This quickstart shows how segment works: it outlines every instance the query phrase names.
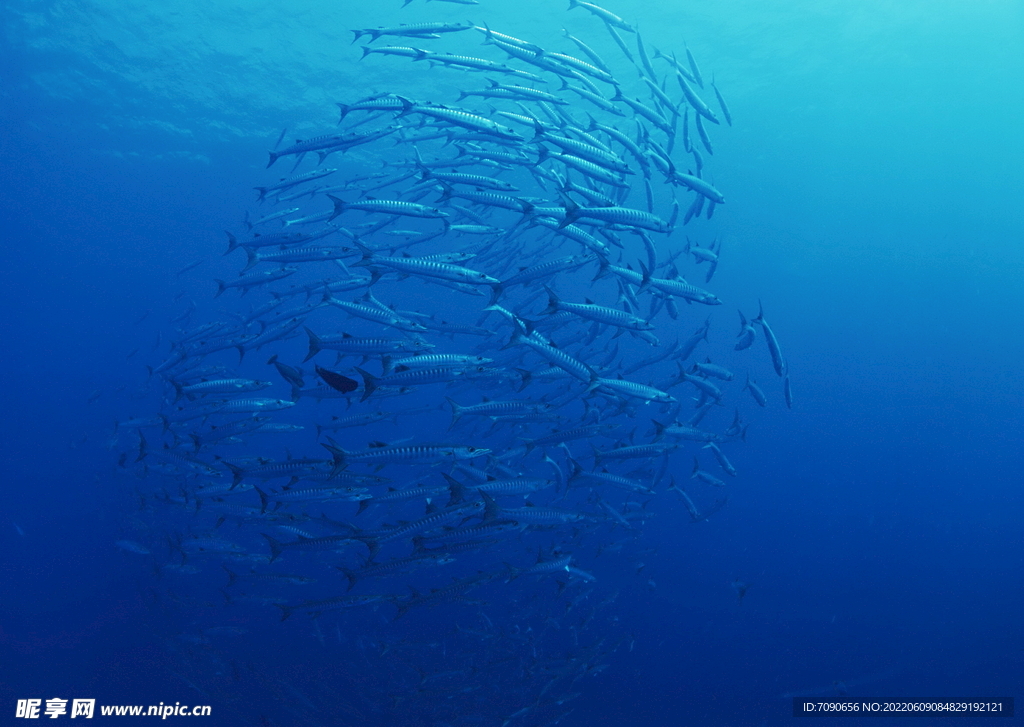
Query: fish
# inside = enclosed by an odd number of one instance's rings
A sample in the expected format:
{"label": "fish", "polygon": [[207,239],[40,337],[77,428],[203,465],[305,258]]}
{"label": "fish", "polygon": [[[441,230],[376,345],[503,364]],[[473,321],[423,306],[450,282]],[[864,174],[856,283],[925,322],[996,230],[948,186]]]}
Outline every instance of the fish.
{"label": "fish", "polygon": [[255,187],[254,189],[259,192],[258,201],[264,201],[268,193],[284,191],[305,183],[326,177],[337,172],[338,168],[327,168],[314,170],[289,178],[282,178],[278,181],[263,187]]}
{"label": "fish", "polygon": [[[145,546],[135,541],[124,539],[115,541],[115,545],[122,550],[139,555],[151,555],[152,551]],[[19,530],[19,534],[24,536],[24,533]]]}
{"label": "fish", "polygon": [[714,76],[712,78],[711,84],[724,117],[729,126],[733,125],[730,111],[714,80]]}
{"label": "fish", "polygon": [[748,374],[744,387],[744,390],[749,391],[753,399],[759,406],[764,407],[767,405],[767,398],[763,390],[758,386],[756,382],[751,379]]}
{"label": "fish", "polygon": [[342,393],[348,393],[358,389],[358,382],[350,378],[316,365],[315,370],[322,380],[332,388]]}
{"label": "fish", "polygon": [[752,322],[757,324],[761,327],[771,358],[773,366],[778,376],[785,377],[787,368],[785,360],[782,355],[781,348],[773,331],[764,318],[763,305],[759,304],[759,311],[758,315]]}
{"label": "fish", "polygon": [[750,347],[753,343],[756,337],[756,330],[748,319],[744,315],[741,310],[739,312],[741,327],[738,336],[738,340],[734,346],[734,350],[744,350]]}
{"label": "fish", "polygon": [[384,26],[376,28],[355,29],[351,31],[354,35],[353,44],[364,36],[369,35],[371,43],[384,36],[409,37],[427,37],[459,32],[474,28],[474,24],[466,23],[427,22],[429,23],[403,24],[396,26]]}
{"label": "fish", "polygon": [[620,17],[609,11],[595,4],[578,0],[569,0],[569,9],[580,7],[587,10],[594,15],[602,20],[608,25],[630,32],[636,32],[633,28]]}
{"label": "fish", "polygon": [[239,288],[243,294],[250,289],[268,284],[285,278],[298,272],[298,268],[285,266],[278,269],[257,273],[246,274],[231,282],[217,279],[216,281],[218,288],[216,298],[230,288]]}

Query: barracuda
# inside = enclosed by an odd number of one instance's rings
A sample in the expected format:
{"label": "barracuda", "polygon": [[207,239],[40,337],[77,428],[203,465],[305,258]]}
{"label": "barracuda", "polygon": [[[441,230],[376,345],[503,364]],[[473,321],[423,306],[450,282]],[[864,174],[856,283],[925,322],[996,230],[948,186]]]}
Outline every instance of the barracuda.
{"label": "barracuda", "polygon": [[617,87],[616,94],[612,99],[613,102],[623,103],[630,107],[635,113],[643,117],[662,131],[671,136],[673,134],[671,125],[668,122],[661,114],[639,101],[626,97],[621,93],[621,89]]}
{"label": "barracuda", "polygon": [[457,101],[461,101],[466,98],[474,96],[488,98],[503,98],[525,100],[541,100],[561,105],[568,105],[568,102],[551,93],[536,89],[516,85],[505,86],[494,80],[489,80],[490,88],[476,91],[460,91],[460,95]]}
{"label": "barracuda", "polygon": [[624,329],[644,331],[654,329],[653,325],[626,311],[606,307],[593,304],[588,298],[585,304],[563,302],[549,287],[545,286],[548,296],[548,307],[543,310],[542,314],[547,315],[562,311],[567,311],[586,319]]}
{"label": "barracuda", "polygon": [[677,80],[688,103],[693,107],[697,114],[716,124],[720,123],[715,115],[707,105],[696,93],[690,86],[683,74],[677,73]]}
{"label": "barracuda", "polygon": [[400,526],[372,531],[357,531],[353,537],[363,542],[369,547],[372,556],[382,544],[437,529],[451,522],[461,521],[478,515],[486,520],[493,519],[497,509],[487,493],[481,493],[482,499],[447,508]]}
{"label": "barracuda", "polygon": [[579,462],[570,458],[570,463],[572,467],[572,471],[569,477],[569,482],[582,479],[611,485],[629,492],[636,492],[644,494],[655,494],[650,488],[632,479],[611,473],[606,470],[598,472],[586,471]]}
{"label": "barracuda", "polygon": [[649,402],[671,403],[677,401],[671,395],[654,387],[620,379],[596,378],[591,383],[591,390],[601,392],[609,392],[643,400]]}
{"label": "barracuda", "polygon": [[734,477],[737,475],[737,471],[715,442],[709,442],[703,448],[710,450],[722,469],[729,475]]}
{"label": "barracuda", "polygon": [[279,252],[260,254],[250,247],[242,246],[247,256],[247,262],[242,271],[247,271],[256,265],[263,262],[284,263],[330,261],[350,256],[355,252],[355,248],[345,247],[308,247],[288,249]]}
{"label": "barracuda", "polygon": [[721,301],[713,294],[708,291],[692,285],[681,279],[674,280],[658,278],[646,278],[646,284],[669,295],[681,297],[687,300],[708,305],[722,305]]}
{"label": "barracuda", "polygon": [[420,37],[435,37],[441,34],[453,33],[471,29],[475,26],[471,23],[464,23],[429,22],[414,24],[403,24],[396,26],[360,29],[353,29],[354,38],[353,43],[357,41],[364,35],[369,35],[372,43],[383,36]]}
{"label": "barracuda", "polygon": [[430,487],[416,486],[400,489],[390,488],[384,494],[378,495],[360,502],[357,515],[361,513],[368,507],[372,505],[393,503],[411,500],[423,500],[430,504],[435,499],[451,493],[448,486]]}
{"label": "barracuda", "polygon": [[655,428],[655,439],[658,440],[665,436],[692,441],[703,442],[720,441],[721,437],[715,433],[697,429],[695,427],[682,425],[666,425],[652,419],[652,423]]}
{"label": "barracuda", "polygon": [[538,164],[550,159],[558,161],[566,166],[577,170],[591,178],[618,188],[628,189],[628,185],[621,179],[621,174],[583,158],[570,154],[551,153],[545,148],[540,148]]}
{"label": "barracuda", "polygon": [[584,8],[607,24],[629,32],[635,32],[635,30],[619,16],[595,4],[581,0],[569,0],[569,10],[578,7]]}
{"label": "barracuda", "polygon": [[241,393],[258,391],[271,386],[273,382],[249,379],[233,378],[235,379],[217,379],[207,380],[194,384],[185,386],[172,381],[176,389],[177,397],[197,395]]}
{"label": "barracuda", "polygon": [[540,402],[525,400],[486,401],[473,405],[460,405],[451,398],[445,398],[452,410],[452,426],[464,415],[482,415],[486,416],[507,414],[519,412],[536,412],[547,411],[552,406],[545,402]]}
{"label": "barracuda", "polygon": [[282,191],[307,182],[326,177],[338,171],[336,168],[326,168],[311,171],[288,179],[282,179],[277,183],[263,187],[255,187],[254,189],[259,192],[258,200],[263,201],[268,193],[278,191]]}
{"label": "barracuda", "polygon": [[563,149],[571,154],[596,164],[607,170],[627,174],[634,174],[625,161],[613,153],[587,143],[572,138],[554,135],[546,132],[539,127],[533,141],[550,143]]}
{"label": "barracuda", "polygon": [[396,131],[399,127],[389,127],[375,132],[360,134],[356,133],[324,135],[304,140],[296,140],[295,144],[277,152],[269,152],[268,168],[274,164],[280,156],[299,155],[313,151],[318,152],[321,164],[330,153],[348,149],[383,138]]}
{"label": "barracuda", "polygon": [[544,343],[522,335],[517,331],[513,335],[508,345],[524,345],[530,348],[550,363],[562,369],[575,378],[588,384],[594,379],[595,373],[588,365],[574,358],[565,352]]}
{"label": "barracuda", "polygon": [[563,35],[577,46],[590,60],[593,65],[608,73],[611,73],[610,69],[598,54],[588,45],[583,41],[576,37],[570,34],[567,30],[563,28]]}
{"label": "barracuda", "polygon": [[523,137],[510,128],[501,125],[483,116],[462,110],[444,106],[417,104],[403,97],[399,97],[404,103],[403,110],[399,117],[413,113],[437,119],[465,128],[490,134],[503,139],[514,141],[524,141]]}
{"label": "barracuda", "polygon": [[310,359],[322,350],[332,350],[344,353],[364,355],[375,355],[405,352],[413,353],[425,351],[435,348],[433,344],[412,339],[366,338],[360,338],[354,337],[347,333],[332,335],[317,335],[307,327],[305,330],[309,339],[309,350],[304,362]]}
{"label": "barracuda", "polygon": [[392,463],[409,464],[425,463],[431,464],[472,459],[490,454],[490,449],[466,445],[423,445],[383,447],[357,452],[346,451],[332,443],[323,445],[334,455],[336,467],[343,467],[351,463],[394,464]]}
{"label": "barracuda", "polygon": [[340,501],[351,502],[367,500],[372,497],[365,488],[345,487],[286,489],[276,493],[267,493],[257,487],[255,489],[261,498],[261,512],[265,512],[270,502],[280,503],[299,502],[319,502]]}
{"label": "barracuda", "polygon": [[428,330],[425,326],[397,315],[389,309],[371,305],[366,305],[355,302],[351,303],[333,298],[329,298],[327,302],[331,305],[347,312],[351,315],[398,329],[413,332]]}
{"label": "barracuda", "polygon": [[752,380],[748,374],[743,389],[750,392],[751,396],[760,407],[767,407],[767,398],[763,390],[758,386],[756,382]]}
{"label": "barracuda", "polygon": [[363,255],[363,259],[352,265],[365,267],[382,266],[404,273],[438,278],[471,285],[493,285],[500,284],[499,280],[479,271],[452,264],[408,257],[395,257],[379,256],[361,244],[356,243]]}
{"label": "barracuda", "polygon": [[231,471],[233,478],[233,487],[247,478],[253,478],[264,480],[298,477],[302,475],[331,470],[332,460],[310,459],[293,459],[280,462],[272,462],[258,465],[242,466],[225,461],[224,465]]}
{"label": "barracuda", "polygon": [[758,324],[762,329],[771,357],[774,369],[779,377],[785,376],[786,372],[786,364],[777,339],[773,331],[764,318],[763,305],[759,302],[759,315],[751,322]]}
{"label": "barracuda", "polygon": [[558,484],[553,480],[524,477],[506,479],[498,479],[470,486],[468,489],[480,492],[485,492],[493,496],[498,495],[523,495],[543,490]]}
{"label": "barracuda", "polygon": [[595,436],[610,436],[610,433],[617,430],[619,426],[615,424],[595,424],[555,432],[533,439],[525,440],[528,450],[537,447],[553,446],[580,439],[588,439]]}
{"label": "barracuda", "polygon": [[445,553],[420,552],[401,558],[394,558],[383,563],[377,563],[367,562],[359,571],[353,571],[342,566],[337,566],[348,581],[348,590],[352,589],[358,581],[375,577],[409,573],[422,568],[443,565],[454,562],[455,558]]}
{"label": "barracuda", "polygon": [[334,218],[347,211],[354,210],[370,213],[377,213],[434,219],[446,218],[448,214],[436,208],[416,203],[395,200],[368,199],[358,202],[347,202],[328,193],[327,197],[334,203],[334,213],[330,219]]}
{"label": "barracuda", "polygon": [[492,189],[502,191],[518,191],[517,187],[506,181],[481,175],[461,173],[436,172],[421,166],[421,178],[425,181],[435,180],[449,185],[460,184],[470,185],[485,189]]}
{"label": "barracuda", "polygon": [[694,363],[692,371],[706,377],[708,376],[720,379],[726,381],[732,381],[734,378],[734,374],[726,368],[711,363],[709,357],[706,362],[702,363],[698,362]]}
{"label": "barracuda", "polygon": [[424,368],[411,369],[378,377],[371,374],[360,368],[356,367],[356,371],[361,375],[364,381],[364,389],[360,401],[364,401],[371,396],[378,387],[399,386],[416,386],[437,383],[448,383],[457,379],[464,375],[464,370],[460,368],[444,367]]}
{"label": "barracuda", "polygon": [[229,283],[218,279],[215,280],[218,286],[218,290],[215,297],[219,297],[226,290],[232,288],[238,288],[242,290],[243,294],[249,289],[268,284],[272,282],[286,278],[298,271],[298,268],[292,267],[283,267],[279,269],[256,273],[249,273]]}
{"label": "barracuda", "polygon": [[404,369],[415,369],[435,367],[451,367],[458,368],[482,366],[489,363],[493,363],[494,359],[476,355],[456,354],[425,354],[421,355],[394,359],[389,356],[382,356],[382,364],[385,374],[395,371],[400,371]]}
{"label": "barracuda", "polygon": [[315,618],[325,611],[330,611],[358,607],[386,600],[392,600],[393,596],[379,595],[356,595],[354,596],[342,596],[333,598],[311,601],[304,601],[293,606],[277,603],[276,606],[282,610],[281,622],[288,619],[294,611],[299,610],[309,611],[312,617]]}
{"label": "barracuda", "polygon": [[631,208],[621,207],[580,207],[567,198],[563,198],[566,209],[566,215],[562,227],[580,219],[592,219],[611,224],[619,224],[664,233],[670,232],[671,228],[666,222],[654,214]]}
{"label": "barracuda", "polygon": [[679,449],[681,445],[673,443],[652,443],[640,445],[624,446],[609,450],[599,450],[594,448],[593,452],[595,463],[599,465],[602,460],[611,459],[649,458],[667,454]]}

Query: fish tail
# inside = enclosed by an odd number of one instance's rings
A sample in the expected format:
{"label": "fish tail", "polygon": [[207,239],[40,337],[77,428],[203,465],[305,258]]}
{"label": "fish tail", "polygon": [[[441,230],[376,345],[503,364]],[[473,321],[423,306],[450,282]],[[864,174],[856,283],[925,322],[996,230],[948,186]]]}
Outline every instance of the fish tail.
{"label": "fish tail", "polygon": [[139,453],[134,462],[138,462],[144,459],[147,453],[147,443],[140,428],[137,432],[139,437]]}
{"label": "fish tail", "polygon": [[225,281],[218,279],[214,279],[218,286],[218,290],[214,297],[219,297],[227,288]]}
{"label": "fish tail", "polygon": [[259,263],[259,259],[253,247],[243,246],[242,247],[247,257],[247,262],[241,272],[244,273]]}
{"label": "fish tail", "polygon": [[281,155],[272,151],[268,151],[269,159],[267,167],[268,168],[273,165],[276,161]]}
{"label": "fish tail", "polygon": [[656,442],[660,440],[663,436],[666,425],[655,420],[651,418],[651,421],[655,428],[655,435],[653,441]]}
{"label": "fish tail", "polygon": [[227,255],[239,246],[237,240],[233,234],[228,231],[224,231],[228,238],[228,248],[224,254]]}
{"label": "fish tail", "polygon": [[357,579],[357,575],[352,571],[339,565],[337,569],[341,571],[348,581],[348,586],[347,591],[351,591],[355,584]]}
{"label": "fish tail", "polygon": [[452,420],[449,429],[451,429],[458,421],[462,415],[462,407],[449,397],[445,397],[452,410]]}
{"label": "fish tail", "polygon": [[498,518],[501,511],[500,507],[491,495],[481,490],[480,494],[485,504],[485,510],[482,516],[482,520],[486,523],[491,522]]}
{"label": "fish tail", "polygon": [[228,575],[229,579],[228,584],[227,582],[227,587],[229,587],[235,583],[237,579],[237,575],[226,566],[222,564],[222,567]]}
{"label": "fish tail", "polygon": [[369,553],[368,557],[368,561],[372,561],[379,552],[380,546],[376,539],[371,538],[367,536],[362,536],[358,534],[353,535],[353,539],[358,540],[366,545]]}
{"label": "fish tail", "polygon": [[545,285],[544,288],[548,296],[548,306],[541,313],[541,315],[548,315],[558,312],[560,301],[556,294],[549,286]]}
{"label": "fish tail", "polygon": [[364,391],[360,401],[363,401],[369,397],[378,386],[377,382],[379,378],[370,374],[364,370],[356,366],[356,371],[361,375],[364,381]]}
{"label": "fish tail", "polygon": [[245,474],[243,468],[225,461],[224,464],[231,472],[233,476],[233,481],[231,486],[231,490],[238,485],[244,478]]}
{"label": "fish tail", "polygon": [[441,473],[448,485],[449,493],[449,498],[448,507],[464,502],[465,498],[466,487],[461,483],[446,473]]}
{"label": "fish tail", "polygon": [[645,264],[641,261],[639,263],[642,273],[642,279],[641,284],[638,289],[638,293],[644,291],[650,287],[652,271],[647,268]]}
{"label": "fish tail", "polygon": [[263,490],[258,487],[254,487],[260,498],[261,506],[261,514],[265,514],[269,498],[267,494]]}
{"label": "fish tail", "polygon": [[328,221],[331,221],[343,212],[346,205],[345,201],[332,195],[328,194],[327,196],[331,199],[334,205],[334,211],[332,215]]}
{"label": "fish tail", "polygon": [[[398,114],[397,119],[411,112],[415,104],[406,97],[396,95],[396,97],[402,104],[402,111]],[[414,60],[421,60],[426,57],[426,53],[422,53]]]}
{"label": "fish tail", "polygon": [[273,604],[282,610],[282,614],[281,621],[287,620],[291,615],[293,611],[293,607],[288,606],[278,603]]}
{"label": "fish tail", "polygon": [[345,467],[348,454],[345,450],[335,444],[332,439],[331,444],[321,444],[333,455],[334,467],[334,471],[332,474],[336,473]]}
{"label": "fish tail", "polygon": [[442,190],[440,198],[436,201],[439,203],[447,201],[451,199],[454,191],[452,187],[448,184],[442,183]]}
{"label": "fish tail", "polygon": [[283,544],[271,536],[265,533],[261,533],[267,540],[271,550],[271,555],[270,562],[275,561],[283,551]]}
{"label": "fish tail", "polygon": [[308,352],[303,361],[304,363],[314,357],[321,349],[321,342],[318,336],[307,327],[304,327],[309,339],[309,347]]}

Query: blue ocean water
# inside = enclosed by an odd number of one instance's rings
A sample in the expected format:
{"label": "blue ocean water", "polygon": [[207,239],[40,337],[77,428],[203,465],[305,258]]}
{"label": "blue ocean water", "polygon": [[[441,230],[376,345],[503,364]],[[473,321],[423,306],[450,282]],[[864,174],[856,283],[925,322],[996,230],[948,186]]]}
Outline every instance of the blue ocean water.
{"label": "blue ocean water", "polygon": [[[734,384],[715,428],[727,427],[735,400],[751,426],[744,442],[728,445],[739,476],[728,480],[728,505],[696,524],[664,477],[651,498],[608,497],[621,514],[649,500],[634,527],[567,534],[593,584],[525,576],[468,593],[470,601],[413,610],[397,621],[393,604],[312,619],[298,612],[284,623],[271,603],[239,603],[216,557],[181,558],[173,539],[198,535],[195,521],[160,499],[165,481],[135,465],[134,430],[112,435],[113,422],[153,415],[168,403],[145,369],[167,360],[178,329],[220,319],[267,299],[263,292],[215,297],[215,279],[236,277],[242,255],[223,256],[225,229],[244,234],[243,214],[264,215],[251,189],[289,172],[284,160],[266,172],[265,155],[285,127],[288,140],[336,132],[337,103],[393,92],[453,104],[459,91],[482,88],[487,75],[433,67],[401,58],[361,56],[349,30],[402,23],[471,21],[561,52],[578,52],[562,38],[562,27],[592,44],[632,84],[636,75],[592,14],[540,2],[329,4],[14,2],[5,4],[0,67],[4,229],[4,507],[0,519],[0,711],[13,723],[18,699],[95,698],[99,704],[209,703],[211,725],[499,724],[780,725],[792,722],[792,697],[868,701],[986,701],[1017,696],[1022,679],[1020,498],[1021,211],[1024,11],[1014,2],[617,3],[607,7],[638,28],[649,47],[692,53],[727,98],[735,126],[715,128],[706,170],[728,202],[660,243],[659,256],[681,248],[680,232],[723,243],[720,268],[709,286],[724,306],[681,305],[678,322],[661,313],[656,334],[686,338],[711,313],[710,342],[742,379],[748,371],[770,394],[763,411]],[[796,398],[788,411],[761,333],[748,355],[732,351],[739,309],[752,318],[760,300],[784,349]],[[545,530],[518,548],[469,556],[468,571],[407,577],[422,592],[513,557],[520,568],[535,562]],[[441,411],[366,430],[350,447],[420,435],[450,415]],[[238,450],[275,457],[327,457],[308,433]],[[277,420],[307,425],[348,412],[339,401],[302,402]],[[369,166],[405,157],[386,145],[329,157],[332,166]],[[470,33],[412,43],[501,59]],[[289,557],[280,570],[338,579],[330,557]],[[247,355],[247,375],[274,380],[274,397],[289,391],[262,352]],[[267,554],[261,528],[220,527],[255,553]],[[266,596],[289,604],[338,594],[295,588]],[[437,288],[438,309],[456,316],[469,299]],[[440,406],[444,393],[426,386],[401,407]],[[671,461],[671,476],[688,483],[693,446]],[[398,301],[415,280],[389,281],[381,299]],[[305,353],[305,335],[280,347],[296,366]],[[585,296],[589,275],[564,283],[565,298]],[[833,723],[902,724],[905,718],[843,718]],[[379,587],[408,598],[404,576]],[[146,545],[148,556],[118,547],[119,539]],[[699,285],[706,267],[689,264],[686,278]],[[670,210],[668,188],[658,187],[659,206]],[[535,453],[530,473],[547,478]],[[708,487],[701,508],[721,496]]]}

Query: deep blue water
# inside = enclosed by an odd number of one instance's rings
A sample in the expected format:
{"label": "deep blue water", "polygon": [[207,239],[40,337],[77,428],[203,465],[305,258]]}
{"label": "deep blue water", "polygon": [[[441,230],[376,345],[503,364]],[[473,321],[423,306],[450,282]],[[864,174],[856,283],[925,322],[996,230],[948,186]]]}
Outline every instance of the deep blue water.
{"label": "deep blue water", "polygon": [[[739,308],[753,316],[760,298],[785,349],[796,399],[787,412],[762,338],[735,369],[752,373],[772,397],[764,411],[742,400],[751,427],[745,443],[728,451],[741,475],[728,483],[729,504],[706,522],[691,524],[679,500],[661,484],[639,538],[620,556],[591,557],[583,566],[598,576],[586,609],[619,592],[588,627],[584,644],[619,645],[565,692],[579,695],[528,724],[603,725],[783,725],[794,721],[790,695],[875,700],[981,701],[1019,696],[1024,675],[1020,477],[1023,236],[1024,9],[1016,2],[748,2],[639,3],[624,0],[608,7],[640,28],[648,45],[681,51],[684,40],[727,97],[736,126],[718,129],[707,170],[728,201],[687,233],[723,239],[722,264],[711,285],[725,305],[660,321],[684,338],[711,312],[713,344],[731,349]],[[501,622],[552,622],[550,664],[581,652],[571,635],[578,615],[545,614],[552,592],[540,581],[480,595],[486,606],[438,606],[392,623],[393,609],[280,623],[275,608],[225,605],[218,560],[192,578],[153,571],[168,560],[165,535],[188,528],[150,503],[140,511],[136,492],[152,486],[116,461],[136,444],[128,434],[111,443],[113,421],[154,414],[160,398],[144,369],[166,359],[178,316],[195,300],[196,325],[250,305],[232,293],[214,299],[215,279],[235,276],[240,257],[224,257],[224,228],[240,232],[243,213],[262,214],[251,188],[275,177],[264,170],[265,154],[285,126],[290,138],[335,132],[335,102],[395,91],[451,103],[460,88],[480,88],[483,76],[375,56],[361,61],[348,29],[406,22],[471,20],[569,53],[559,34],[564,26],[612,59],[617,51],[595,17],[536,0],[465,7],[443,3],[250,6],[225,3],[120,4],[92,2],[6,3],[0,66],[3,252],[4,505],[0,517],[0,713],[11,723],[18,698],[95,698],[102,704],[202,703],[212,705],[211,724],[376,724],[377,686],[393,666],[375,651],[383,641],[424,644],[482,610]],[[472,674],[438,678],[429,703],[445,702],[463,721],[422,718],[411,698],[407,724],[487,724]],[[459,647],[476,658],[519,653],[507,634],[500,646],[464,635]],[[413,436],[426,418],[374,429],[359,443]],[[338,404],[303,402],[280,420],[311,423]],[[124,537],[163,548],[143,558],[113,545]],[[259,353],[249,358],[250,374],[282,383]],[[808,720],[815,724],[904,724],[904,719]],[[324,456],[309,439],[293,439],[294,456]],[[422,41],[473,51],[479,37]],[[296,363],[305,352],[304,337],[282,345]],[[671,461],[680,482],[689,475],[689,455]],[[438,305],[453,312],[463,301],[444,291]],[[408,406],[439,403],[424,389]],[[399,296],[406,281],[388,283],[386,298]],[[740,602],[732,581],[750,584]],[[436,643],[415,655],[435,659]]]}

